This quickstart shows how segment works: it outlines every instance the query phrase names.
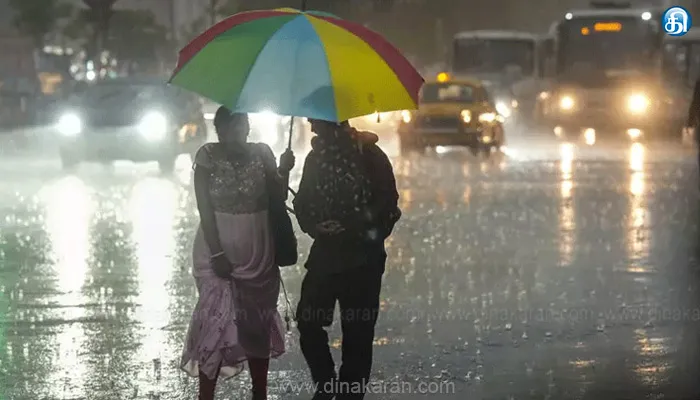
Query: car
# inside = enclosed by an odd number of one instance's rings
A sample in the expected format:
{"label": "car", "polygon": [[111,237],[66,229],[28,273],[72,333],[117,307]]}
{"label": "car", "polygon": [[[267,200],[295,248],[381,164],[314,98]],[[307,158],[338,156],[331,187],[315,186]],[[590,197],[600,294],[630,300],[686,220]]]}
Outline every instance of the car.
{"label": "car", "polygon": [[199,147],[206,142],[207,130],[200,101],[195,95],[168,85],[163,81],[151,78],[120,78],[95,83],[60,105],[60,111],[56,116],[55,126],[59,139],[60,155],[63,167],[67,169],[87,161],[98,161],[104,163],[120,160],[139,162],[157,161],[162,172],[173,172],[177,157],[181,154],[189,154],[193,157]]}
{"label": "car", "polygon": [[398,131],[401,151],[405,152],[438,146],[467,146],[475,155],[481,153],[490,154],[492,149],[496,149],[505,144],[504,117],[499,113],[486,88],[479,80],[467,78],[452,79],[447,73],[440,73],[434,81],[426,82],[419,93],[418,109],[414,111],[403,110]]}

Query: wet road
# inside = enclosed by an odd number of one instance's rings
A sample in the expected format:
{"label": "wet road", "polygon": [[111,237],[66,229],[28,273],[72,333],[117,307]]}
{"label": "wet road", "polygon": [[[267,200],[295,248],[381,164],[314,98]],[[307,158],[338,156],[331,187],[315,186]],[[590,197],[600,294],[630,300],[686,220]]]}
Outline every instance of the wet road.
{"label": "wet road", "polygon": [[[669,144],[570,146],[546,140],[513,140],[503,154],[484,161],[459,150],[399,157],[390,135],[382,144],[393,157],[405,215],[388,245],[389,256],[376,339],[374,378],[384,384],[367,398],[425,399],[681,399],[700,398],[700,271],[698,267],[698,203],[697,174],[692,153]],[[181,346],[196,294],[190,272],[190,247],[197,219],[187,160],[182,161],[176,178],[161,177],[155,166],[118,164],[112,168],[86,165],[70,176],[61,172],[53,157],[6,156],[0,165],[0,398],[16,400],[55,399],[195,399],[195,382],[177,369]],[[271,398],[311,398],[297,384],[309,380],[294,331],[288,336],[289,352],[271,365]],[[248,398],[246,374],[221,386],[222,399]],[[283,275],[293,304],[297,299],[303,267],[284,269]],[[337,349],[340,329],[334,325],[332,335]]]}

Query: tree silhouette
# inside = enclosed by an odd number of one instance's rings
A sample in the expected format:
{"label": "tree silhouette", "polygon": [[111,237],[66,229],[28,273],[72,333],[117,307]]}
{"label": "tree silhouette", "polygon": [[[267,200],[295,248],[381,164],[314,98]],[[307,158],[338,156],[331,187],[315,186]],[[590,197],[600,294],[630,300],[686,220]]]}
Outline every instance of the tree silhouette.
{"label": "tree silhouette", "polygon": [[[158,55],[164,51],[172,51],[171,43],[168,39],[168,29],[157,22],[155,15],[151,11],[141,10],[125,10],[113,10],[110,19],[110,28],[104,44],[111,54],[122,61],[141,64],[146,64],[156,60]],[[92,22],[89,10],[83,10],[66,28],[64,34],[73,39],[78,39],[93,37],[95,27]]]}
{"label": "tree silhouette", "polygon": [[246,3],[242,0],[206,0],[208,1],[205,13],[190,24],[184,32],[185,39],[190,40],[203,32],[217,22],[229,16],[246,9],[245,7]]}
{"label": "tree silhouette", "polygon": [[83,2],[88,8],[87,12],[83,13],[82,17],[93,25],[93,35],[91,47],[93,58],[95,56],[99,62],[100,56],[104,50],[109,34],[109,26],[111,18],[114,12],[114,5],[119,0],[83,0]]}
{"label": "tree silhouette", "polygon": [[57,26],[57,22],[63,17],[69,16],[71,11],[71,6],[58,0],[9,0],[9,4],[15,13],[13,23],[18,30],[32,39],[36,48],[43,48],[46,35],[52,32]]}

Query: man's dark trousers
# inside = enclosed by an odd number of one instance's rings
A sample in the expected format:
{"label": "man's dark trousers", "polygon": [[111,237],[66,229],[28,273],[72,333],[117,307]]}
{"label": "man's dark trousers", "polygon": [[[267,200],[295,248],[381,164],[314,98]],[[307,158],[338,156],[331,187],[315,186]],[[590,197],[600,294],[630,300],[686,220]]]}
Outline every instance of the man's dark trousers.
{"label": "man's dark trousers", "polygon": [[[385,256],[362,266],[353,268],[332,274],[324,273],[322,265],[317,269],[309,269],[302,283],[301,296],[298,306],[296,316],[300,337],[300,345],[318,391],[334,388],[337,400],[349,399],[360,400],[364,398],[364,390],[369,381],[372,364],[372,355],[375,327],[378,315],[382,277],[384,270]],[[335,365],[330,352],[328,334],[324,328],[332,324],[336,300],[339,304],[342,332],[342,364],[336,382]],[[317,398],[330,398],[322,395]]]}

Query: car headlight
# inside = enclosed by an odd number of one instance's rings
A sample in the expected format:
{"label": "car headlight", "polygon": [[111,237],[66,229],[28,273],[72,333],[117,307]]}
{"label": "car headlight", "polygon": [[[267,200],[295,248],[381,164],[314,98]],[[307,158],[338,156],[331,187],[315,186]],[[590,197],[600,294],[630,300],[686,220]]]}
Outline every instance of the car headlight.
{"label": "car headlight", "polygon": [[167,136],[168,123],[168,119],[162,112],[152,111],[144,115],[139,124],[138,127],[140,134],[150,141],[158,141],[163,139]]}
{"label": "car headlight", "polygon": [[497,117],[497,115],[498,114],[489,112],[490,113],[483,113],[479,115],[479,121],[483,123],[490,123],[496,121]]}
{"label": "car headlight", "polygon": [[403,122],[406,123],[410,123],[412,119],[412,115],[410,111],[406,110],[405,110],[401,112],[401,117]]}
{"label": "car headlight", "polygon": [[462,110],[460,115],[464,123],[470,123],[472,119],[472,115],[470,110]]}
{"label": "car headlight", "polygon": [[69,114],[65,114],[60,117],[57,124],[57,128],[60,134],[66,136],[75,136],[81,133],[83,128],[83,124],[81,118],[76,114],[71,113]]}
{"label": "car headlight", "polygon": [[512,115],[511,108],[505,102],[499,101],[500,102],[496,102],[495,108],[499,114],[507,118],[508,118]]}
{"label": "car headlight", "polygon": [[571,110],[574,108],[575,104],[573,97],[569,96],[562,96],[560,99],[559,103],[559,107],[563,110]]}
{"label": "car headlight", "polygon": [[629,97],[627,103],[628,110],[633,113],[641,114],[647,111],[650,105],[650,100],[646,95],[640,94],[634,94]]}

